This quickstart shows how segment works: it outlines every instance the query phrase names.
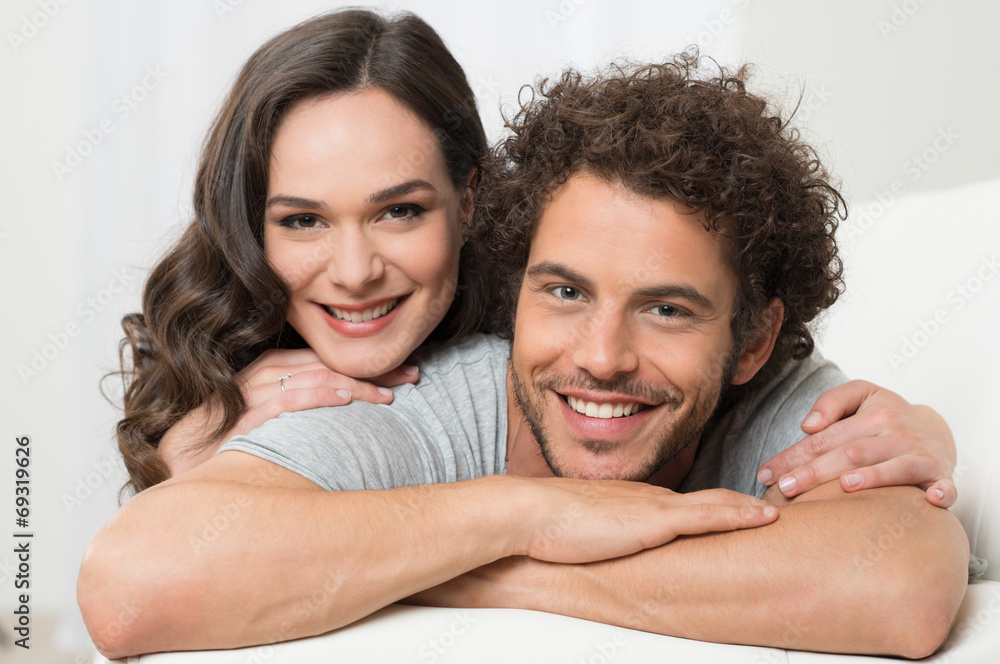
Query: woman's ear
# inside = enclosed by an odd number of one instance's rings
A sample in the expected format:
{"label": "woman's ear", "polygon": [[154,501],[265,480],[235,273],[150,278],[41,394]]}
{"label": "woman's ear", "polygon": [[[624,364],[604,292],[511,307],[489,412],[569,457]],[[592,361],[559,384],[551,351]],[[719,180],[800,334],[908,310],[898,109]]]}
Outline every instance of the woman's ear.
{"label": "woman's ear", "polygon": [[478,181],[478,167],[473,167],[470,172],[464,189],[462,193],[461,204],[461,209],[463,224],[467,224],[471,218],[474,206],[474,194]]}
{"label": "woman's ear", "polygon": [[749,381],[765,364],[773,351],[783,320],[784,311],[783,302],[778,296],[771,298],[763,315],[768,319],[768,327],[760,331],[757,335],[744,350],[737,364],[731,384],[740,385]]}

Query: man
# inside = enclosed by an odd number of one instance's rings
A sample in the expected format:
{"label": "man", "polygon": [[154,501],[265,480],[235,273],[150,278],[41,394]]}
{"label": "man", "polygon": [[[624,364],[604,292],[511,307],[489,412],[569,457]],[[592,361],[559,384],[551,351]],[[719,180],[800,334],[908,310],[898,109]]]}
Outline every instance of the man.
{"label": "man", "polygon": [[[942,644],[964,592],[969,549],[956,518],[928,504],[913,486],[847,493],[830,481],[789,500],[754,481],[758,463],[795,442],[799,423],[820,392],[844,380],[835,367],[813,356],[807,323],[835,299],[840,280],[831,233],[839,199],[808,150],[765,114],[764,102],[744,92],[740,76],[700,81],[689,57],[673,63],[586,80],[569,73],[517,118],[498,167],[487,169],[480,246],[491,248],[508,292],[499,323],[514,335],[511,347],[487,336],[440,352],[424,364],[420,385],[399,390],[392,408],[362,404],[290,414],[228,443],[215,459],[137,496],[94,538],[80,574],[80,604],[96,644],[109,656],[162,650],[222,648],[296,638],[347,624],[393,601],[534,608],[692,638],[818,650],[925,656]],[[869,388],[853,386],[845,402],[860,402]]]}

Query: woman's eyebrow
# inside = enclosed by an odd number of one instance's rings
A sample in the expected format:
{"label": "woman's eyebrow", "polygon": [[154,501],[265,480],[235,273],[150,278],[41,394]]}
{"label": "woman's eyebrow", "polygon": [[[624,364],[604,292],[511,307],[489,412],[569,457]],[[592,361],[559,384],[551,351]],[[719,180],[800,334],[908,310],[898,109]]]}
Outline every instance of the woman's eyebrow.
{"label": "woman's eyebrow", "polygon": [[320,209],[325,205],[320,201],[293,196],[283,195],[279,194],[269,198],[266,205],[267,208],[277,205],[284,205],[288,207],[312,209]]}
{"label": "woman's eyebrow", "polygon": [[[366,199],[366,204],[376,204],[419,190],[437,191],[436,187],[424,179],[413,179],[372,193]],[[269,208],[276,205],[284,205],[290,207],[312,209],[322,209],[326,206],[324,202],[296,196],[278,194],[269,198],[266,205]]]}
{"label": "woman's eyebrow", "polygon": [[416,190],[428,190],[435,193],[437,190],[432,184],[425,180],[421,179],[413,179],[402,183],[388,187],[370,194],[366,200],[367,203],[372,204],[380,203],[396,197],[408,194]]}

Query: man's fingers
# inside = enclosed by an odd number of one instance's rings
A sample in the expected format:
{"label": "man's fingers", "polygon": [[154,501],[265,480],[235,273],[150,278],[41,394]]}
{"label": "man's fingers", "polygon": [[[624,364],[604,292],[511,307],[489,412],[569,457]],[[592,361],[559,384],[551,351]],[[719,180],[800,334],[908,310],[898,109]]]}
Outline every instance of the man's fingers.
{"label": "man's fingers", "polygon": [[809,413],[803,420],[802,429],[807,433],[814,433],[844,418],[857,412],[868,396],[880,388],[866,381],[854,380],[828,390],[818,397]]}
{"label": "man's fingers", "polygon": [[721,505],[736,507],[763,507],[769,504],[765,501],[752,496],[724,489],[711,489],[681,494],[674,494],[671,500],[673,505],[690,506],[702,504]]}
{"label": "man's fingers", "polygon": [[693,535],[757,527],[771,523],[777,518],[777,509],[772,506],[738,506],[707,504],[701,504],[670,509],[667,533],[670,539],[664,539],[661,544],[683,535]]}

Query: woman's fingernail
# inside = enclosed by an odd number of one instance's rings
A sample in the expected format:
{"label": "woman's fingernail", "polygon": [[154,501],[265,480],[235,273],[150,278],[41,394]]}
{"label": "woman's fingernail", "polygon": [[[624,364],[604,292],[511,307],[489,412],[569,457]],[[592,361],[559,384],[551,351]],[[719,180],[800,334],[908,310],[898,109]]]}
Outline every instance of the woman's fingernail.
{"label": "woman's fingernail", "polygon": [[779,483],[779,487],[782,493],[787,494],[791,492],[795,489],[796,483],[796,479],[790,476],[782,479]]}
{"label": "woman's fingernail", "polygon": [[821,422],[822,416],[819,412],[814,411],[807,415],[803,422],[803,426],[810,427],[817,425]]}
{"label": "woman's fingernail", "polygon": [[764,516],[769,518],[774,517],[777,513],[776,507],[770,506],[763,509]]}
{"label": "woman's fingernail", "polygon": [[339,389],[335,392],[338,396],[346,400],[350,400],[352,395],[350,391],[345,389]]}
{"label": "woman's fingernail", "polygon": [[410,376],[418,374],[419,367],[415,366],[407,366],[403,368],[403,373]]}
{"label": "woman's fingernail", "polygon": [[944,496],[944,492],[940,489],[934,489],[932,492],[933,496],[938,500],[943,500]]}
{"label": "woman's fingernail", "polygon": [[771,470],[766,468],[762,469],[758,472],[758,481],[763,484],[766,484],[772,480],[773,474]]}
{"label": "woman's fingernail", "polygon": [[381,387],[381,386],[377,388],[378,392],[384,396],[391,396],[392,392],[389,388],[383,387]]}
{"label": "woman's fingernail", "polygon": [[857,486],[861,483],[863,478],[861,474],[855,473],[851,473],[846,475],[845,479],[849,487],[853,487]]}

